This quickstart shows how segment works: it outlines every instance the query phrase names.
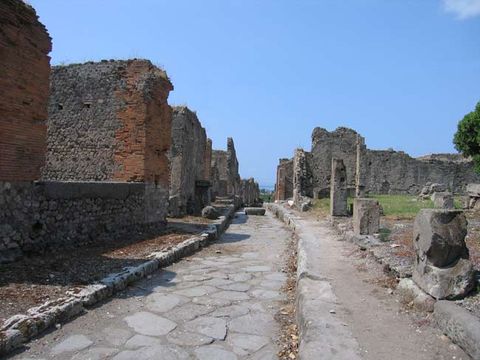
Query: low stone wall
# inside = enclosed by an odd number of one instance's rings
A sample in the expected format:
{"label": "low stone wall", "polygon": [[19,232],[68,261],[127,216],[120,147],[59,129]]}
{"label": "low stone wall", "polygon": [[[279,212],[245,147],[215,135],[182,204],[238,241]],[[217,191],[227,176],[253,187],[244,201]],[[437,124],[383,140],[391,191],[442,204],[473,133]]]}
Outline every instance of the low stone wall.
{"label": "low stone wall", "polygon": [[84,182],[0,182],[0,263],[13,261],[27,253],[40,253],[53,251],[58,247],[75,246],[107,240],[128,234],[139,236],[147,231],[155,232],[165,227],[168,198],[168,189],[142,183]]}

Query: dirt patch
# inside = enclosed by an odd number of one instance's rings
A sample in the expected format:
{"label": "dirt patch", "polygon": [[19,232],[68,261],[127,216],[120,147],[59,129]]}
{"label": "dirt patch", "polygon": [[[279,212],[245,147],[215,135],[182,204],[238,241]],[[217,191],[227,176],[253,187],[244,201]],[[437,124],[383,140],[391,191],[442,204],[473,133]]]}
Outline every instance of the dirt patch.
{"label": "dirt patch", "polygon": [[296,297],[296,283],[297,261],[297,244],[298,238],[293,234],[287,246],[285,254],[287,261],[286,266],[284,270],[287,275],[287,280],[285,284],[282,288],[282,292],[286,294],[287,300],[284,301],[279,311],[275,317],[280,324],[281,328],[281,332],[277,342],[280,349],[277,355],[280,360],[290,360],[298,358],[298,343],[299,339],[298,328],[296,321],[295,303]]}
{"label": "dirt patch", "polygon": [[197,226],[190,229],[173,224],[160,234],[154,236],[145,234],[140,239],[128,237],[108,242],[71,249],[63,249],[44,255],[37,255],[25,258],[15,263],[0,265],[0,324],[11,316],[21,313],[25,313],[29,308],[40,305],[46,301],[66,296],[68,292],[76,292],[85,286],[100,280],[110,274],[118,272],[125,267],[138,265],[146,261],[152,252],[166,250],[175,245],[182,242],[202,229]]}

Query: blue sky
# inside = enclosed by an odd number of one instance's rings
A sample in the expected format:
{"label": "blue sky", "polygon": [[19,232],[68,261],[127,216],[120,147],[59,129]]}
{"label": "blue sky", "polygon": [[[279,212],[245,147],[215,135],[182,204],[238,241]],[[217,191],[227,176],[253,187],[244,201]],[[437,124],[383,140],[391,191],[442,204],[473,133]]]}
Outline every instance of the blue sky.
{"label": "blue sky", "polygon": [[310,149],[310,134],[316,125],[332,130],[339,126],[351,127],[365,136],[368,147],[376,149],[391,148],[405,151],[415,156],[436,152],[453,152],[452,138],[458,121],[480,101],[480,0],[164,0],[30,0],[53,39],[52,64],[108,59],[146,58],[166,69],[175,87],[169,98],[170,104],[186,104],[197,113],[216,149],[225,149],[227,135],[234,138],[243,178],[253,176],[262,184],[273,184],[278,158],[292,156],[295,147]]}

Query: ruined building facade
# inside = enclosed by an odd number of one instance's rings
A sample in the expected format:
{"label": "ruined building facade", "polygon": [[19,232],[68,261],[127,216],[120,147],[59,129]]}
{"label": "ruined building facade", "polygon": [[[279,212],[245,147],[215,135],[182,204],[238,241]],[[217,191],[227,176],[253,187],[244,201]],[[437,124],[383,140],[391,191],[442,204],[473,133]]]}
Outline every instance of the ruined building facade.
{"label": "ruined building facade", "polygon": [[[366,147],[364,138],[353,130],[341,127],[331,132],[321,128],[314,128],[312,135],[312,147],[310,153],[300,149],[296,150],[293,159],[281,161],[277,169],[276,199],[281,200],[303,196],[314,198],[329,197],[332,159],[342,159],[346,168],[347,187],[350,195],[357,194],[361,196],[366,193],[379,194],[418,194],[424,185],[428,182],[446,184],[449,189],[455,193],[463,193],[467,184],[480,181],[480,176],[474,172],[473,163],[460,155],[452,154],[440,154],[414,158],[403,152],[390,150],[371,150]],[[290,188],[289,179],[293,180]]]}
{"label": "ruined building facade", "polygon": [[[115,239],[122,236],[134,237],[163,229],[166,222],[170,173],[168,154],[171,143],[171,110],[167,103],[167,98],[172,86],[165,73],[146,60],[132,60],[81,64],[55,68],[52,73],[47,138],[43,147],[42,158],[46,159],[41,179],[36,176],[24,176],[21,168],[0,183],[0,198],[3,204],[0,214],[0,262],[14,260],[27,252],[46,252],[60,246],[74,246]],[[36,96],[43,99],[44,114],[46,114],[48,92],[43,85],[48,79],[48,71],[40,82],[34,75],[27,83],[16,86],[27,86],[33,90],[37,85]],[[18,111],[9,119],[34,126],[37,119],[30,113]],[[1,105],[0,117],[6,118],[6,106]],[[18,148],[22,139],[17,137],[11,147]],[[12,179],[33,180],[38,181],[13,181]],[[20,63],[24,60],[20,56],[16,61]]]}
{"label": "ruined building facade", "polygon": [[171,176],[169,206],[169,212],[170,216],[179,216],[187,214],[200,214],[202,209],[210,203],[210,180],[212,149],[212,144],[211,140],[207,138],[206,132],[198,119],[196,114],[186,107],[179,106],[173,108],[172,133],[171,162]]}

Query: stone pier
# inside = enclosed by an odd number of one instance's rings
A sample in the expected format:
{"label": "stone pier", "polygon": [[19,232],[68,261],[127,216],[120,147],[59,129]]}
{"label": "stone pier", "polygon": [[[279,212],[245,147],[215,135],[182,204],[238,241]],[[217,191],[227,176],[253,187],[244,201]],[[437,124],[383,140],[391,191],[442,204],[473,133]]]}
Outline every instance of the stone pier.
{"label": "stone pier", "polygon": [[347,188],[347,179],[346,168],[342,159],[332,159],[331,185],[330,190],[330,216],[348,216],[348,212],[347,199],[348,195]]}
{"label": "stone pier", "polygon": [[373,199],[361,198],[354,199],[353,214],[353,221],[354,233],[357,235],[372,235],[378,233],[380,224],[380,206],[377,200]]}

